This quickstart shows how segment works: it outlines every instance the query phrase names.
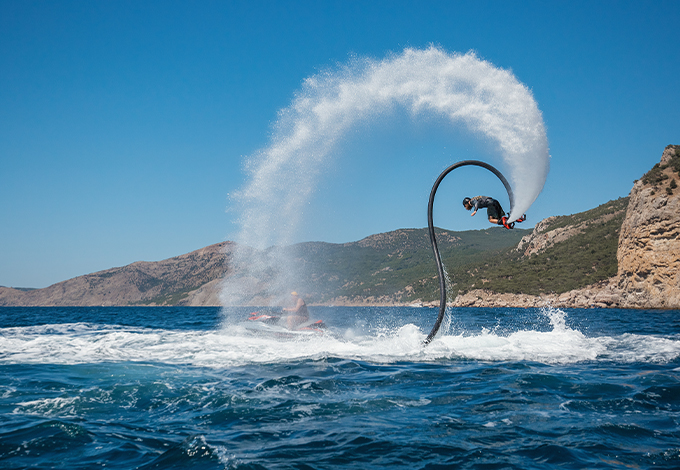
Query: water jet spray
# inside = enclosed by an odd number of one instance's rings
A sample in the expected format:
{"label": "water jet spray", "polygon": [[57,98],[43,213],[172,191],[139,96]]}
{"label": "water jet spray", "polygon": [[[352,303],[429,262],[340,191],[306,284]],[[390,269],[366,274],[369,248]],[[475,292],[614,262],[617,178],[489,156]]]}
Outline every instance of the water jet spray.
{"label": "water jet spray", "polygon": [[498,157],[515,189],[513,205],[508,222],[513,222],[529,208],[542,190],[549,168],[548,142],[542,116],[530,90],[511,73],[477,57],[474,53],[456,54],[434,46],[422,50],[409,48],[380,60],[358,58],[334,70],[328,70],[306,79],[290,105],[280,111],[269,144],[248,158],[249,182],[231,198],[240,209],[238,243],[231,263],[243,268],[242,275],[229,277],[223,285],[221,296],[223,305],[246,305],[257,299],[272,299],[277,291],[284,292],[303,277],[284,254],[266,248],[288,246],[296,241],[302,218],[299,208],[305,206],[315,190],[319,177],[341,142],[359,126],[365,126],[394,111],[405,112],[415,119],[427,115],[445,119],[454,126],[462,126],[493,146],[493,155]]}

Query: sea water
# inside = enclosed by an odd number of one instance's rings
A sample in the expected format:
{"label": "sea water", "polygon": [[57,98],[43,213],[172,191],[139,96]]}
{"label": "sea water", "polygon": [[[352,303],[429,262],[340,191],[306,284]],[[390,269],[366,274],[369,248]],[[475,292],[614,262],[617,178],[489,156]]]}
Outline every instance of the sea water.
{"label": "sea water", "polygon": [[100,308],[0,308],[0,468],[235,469],[421,468],[528,469],[565,468],[680,468],[680,311],[577,309],[452,309],[448,328],[426,347],[422,344],[438,312],[429,308],[309,307],[312,317],[326,321],[327,333],[294,339],[252,335],[243,322],[254,309],[104,307]]}

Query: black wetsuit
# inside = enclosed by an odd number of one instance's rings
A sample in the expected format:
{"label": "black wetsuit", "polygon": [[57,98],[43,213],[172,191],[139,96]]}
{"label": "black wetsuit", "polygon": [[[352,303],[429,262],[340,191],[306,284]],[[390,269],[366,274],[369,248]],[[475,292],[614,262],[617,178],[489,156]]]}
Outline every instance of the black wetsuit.
{"label": "black wetsuit", "polygon": [[500,220],[505,214],[499,202],[491,197],[483,196],[476,196],[470,199],[470,203],[475,212],[476,211],[481,208],[487,208],[487,217]]}

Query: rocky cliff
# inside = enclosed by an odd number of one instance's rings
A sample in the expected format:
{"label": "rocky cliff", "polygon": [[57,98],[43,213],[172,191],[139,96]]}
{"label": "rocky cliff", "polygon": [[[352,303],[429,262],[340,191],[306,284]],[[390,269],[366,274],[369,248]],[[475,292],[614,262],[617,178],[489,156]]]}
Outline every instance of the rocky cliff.
{"label": "rocky cliff", "polygon": [[654,308],[680,308],[680,190],[676,181],[680,179],[680,146],[671,145],[666,148],[659,163],[642,178],[635,183],[631,192],[629,206],[621,230],[617,255],[618,261],[617,285],[626,295],[623,304],[627,306],[646,306]]}
{"label": "rocky cliff", "polygon": [[587,220],[581,221],[575,221],[566,225],[557,223],[559,218],[554,216],[546,218],[537,224],[532,233],[522,238],[516,249],[525,256],[529,257],[545,251],[576,236],[583,234],[591,227],[605,224],[615,219],[620,218],[625,210],[625,206],[621,205],[613,205],[612,210],[604,211]]}

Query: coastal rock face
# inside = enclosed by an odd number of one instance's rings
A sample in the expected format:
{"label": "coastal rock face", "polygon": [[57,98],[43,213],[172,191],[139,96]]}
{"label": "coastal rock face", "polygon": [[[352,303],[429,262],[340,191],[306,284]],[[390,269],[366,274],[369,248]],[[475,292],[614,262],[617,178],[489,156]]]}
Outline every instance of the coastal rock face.
{"label": "coastal rock face", "polygon": [[556,231],[550,231],[546,232],[547,227],[558,217],[553,216],[542,220],[535,226],[533,232],[523,237],[517,247],[518,251],[523,252],[526,257],[537,253],[560,241],[566,240],[572,235],[563,230],[562,233],[553,233]]}
{"label": "coastal rock face", "polygon": [[623,304],[628,307],[643,306],[654,308],[680,308],[680,214],[680,190],[676,182],[680,177],[680,146],[668,146],[664,151],[660,164],[656,166],[644,177],[636,182],[631,192],[629,206],[621,230],[617,255],[618,261],[618,287],[627,294]]}
{"label": "coastal rock face", "polygon": [[543,220],[536,225],[532,233],[523,237],[517,247],[517,251],[521,252],[526,256],[530,256],[541,252],[557,244],[565,241],[576,235],[583,233],[590,226],[604,223],[614,219],[617,215],[622,214],[623,210],[604,214],[594,219],[581,223],[555,228],[551,227],[558,217],[549,217]]}
{"label": "coastal rock face", "polygon": [[488,307],[537,308],[545,307],[566,308],[624,308],[623,304],[627,295],[616,285],[609,281],[605,281],[587,288],[569,291],[562,294],[548,294],[540,296],[504,293],[500,294],[481,289],[472,291],[463,295],[459,295],[451,305],[455,307]]}

